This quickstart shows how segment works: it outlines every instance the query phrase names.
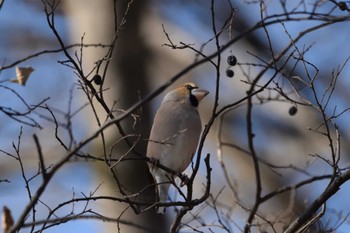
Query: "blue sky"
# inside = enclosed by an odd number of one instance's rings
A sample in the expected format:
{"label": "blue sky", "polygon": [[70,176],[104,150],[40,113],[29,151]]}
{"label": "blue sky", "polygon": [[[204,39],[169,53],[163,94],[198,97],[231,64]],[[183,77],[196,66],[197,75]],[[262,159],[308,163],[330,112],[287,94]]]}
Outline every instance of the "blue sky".
{"label": "blue sky", "polygon": [[[0,12],[0,54],[1,63],[10,64],[16,60],[47,48],[58,48],[48,27],[43,10],[33,7],[28,7],[25,1],[6,1]],[[36,69],[25,87],[14,84],[6,84],[25,98],[30,104],[34,104],[50,96],[47,103],[57,108],[66,110],[69,99],[69,91],[74,85],[74,79],[70,70],[64,66],[58,65],[57,61],[65,58],[60,54],[49,54],[24,62],[22,66],[32,66]],[[316,41],[311,53],[307,53],[307,58],[330,75],[332,70],[347,59],[350,54],[350,46],[346,46],[350,37],[349,23],[331,26],[323,31],[314,33],[304,39],[299,43],[309,45]],[[83,163],[76,162],[67,166],[59,172],[60,178],[52,181],[53,185],[49,185],[47,194],[43,198],[54,205],[57,196],[69,199],[74,189],[78,196],[81,192],[88,193],[98,185],[94,178],[91,168]],[[196,4],[190,4],[184,9],[181,4],[164,4],[156,6],[156,12],[164,18],[186,33],[198,39],[197,43],[205,42],[212,36],[212,32],[200,21],[203,8],[199,9]],[[12,211],[15,218],[19,216],[28,199],[22,178],[17,172],[6,171],[11,183],[0,183],[0,206],[7,205]],[[0,127],[0,148],[13,153],[12,143],[17,141],[20,128],[17,124],[10,123],[5,115],[0,115],[1,122]],[[83,224],[78,221],[52,228],[47,232],[75,232],[77,228],[82,232],[90,233],[99,231],[101,224],[93,221],[84,220]],[[349,196],[350,188],[349,184],[345,184],[342,188],[329,202],[329,206],[334,209],[342,210],[347,213],[350,205]],[[32,145],[31,135],[35,133],[45,138],[48,134],[53,138],[53,132],[45,132],[25,126],[23,137],[30,139],[22,142],[22,150],[24,151]],[[1,91],[0,96],[2,100],[1,106],[15,106],[19,109],[23,108],[19,103],[18,99],[9,91]],[[269,30],[277,48],[281,48],[283,43],[279,44],[286,36],[280,24]],[[259,14],[249,14],[252,10],[252,5],[242,4],[238,5],[240,14],[247,14],[251,16],[248,21],[252,24],[258,20]],[[62,15],[57,15],[57,25],[63,38],[68,39],[68,29],[67,22]],[[350,128],[349,112],[338,120],[343,127],[345,134],[350,138]],[[74,121],[76,131],[74,133],[77,138],[83,138],[86,133],[84,122]],[[341,82],[346,88],[350,88],[350,66],[346,66],[342,75]],[[15,68],[5,70],[0,73],[0,80],[6,80],[15,76]],[[26,41],[27,36],[31,38],[38,38],[39,42],[32,48],[18,46]],[[312,186],[312,196],[316,197],[327,182],[319,182]],[[297,34],[301,29],[300,23],[285,24],[291,34]],[[331,103],[342,109],[349,107],[349,102],[340,98]],[[31,161],[27,170],[28,174],[35,174],[37,167],[37,161]],[[215,144],[208,143],[207,150],[215,154]],[[1,154],[0,159],[15,166],[12,160]],[[349,226],[345,223],[338,232],[345,232],[349,231]],[[223,85],[223,89],[230,97],[230,86]],[[233,47],[232,50],[244,53],[247,49]],[[50,142],[47,138],[45,151],[50,152]],[[80,106],[81,104],[78,99],[73,99],[73,106]],[[322,166],[315,166],[315,172],[323,172]],[[219,165],[214,162],[213,166],[219,169]],[[200,73],[204,75],[209,73],[205,70]],[[35,115],[35,119],[42,120],[39,116]],[[76,208],[82,208],[82,205],[77,204]],[[203,85],[210,87],[210,82]],[[45,214],[45,207],[41,207]],[[301,177],[296,176],[294,181]],[[308,26],[305,23],[302,27]],[[224,66],[222,74],[226,68]]]}

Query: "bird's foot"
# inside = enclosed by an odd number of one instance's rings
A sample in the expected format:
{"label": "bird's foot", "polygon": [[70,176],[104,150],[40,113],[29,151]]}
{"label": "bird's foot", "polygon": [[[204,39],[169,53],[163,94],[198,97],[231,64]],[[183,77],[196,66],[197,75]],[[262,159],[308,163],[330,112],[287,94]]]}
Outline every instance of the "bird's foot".
{"label": "bird's foot", "polygon": [[189,180],[188,176],[185,174],[179,174],[179,179],[180,177],[181,181],[180,187],[184,187],[183,186],[188,184]]}
{"label": "bird's foot", "polygon": [[150,157],[149,160],[150,166],[150,170],[155,170],[153,169],[158,168],[159,162],[160,164],[159,159],[153,158],[155,157]]}

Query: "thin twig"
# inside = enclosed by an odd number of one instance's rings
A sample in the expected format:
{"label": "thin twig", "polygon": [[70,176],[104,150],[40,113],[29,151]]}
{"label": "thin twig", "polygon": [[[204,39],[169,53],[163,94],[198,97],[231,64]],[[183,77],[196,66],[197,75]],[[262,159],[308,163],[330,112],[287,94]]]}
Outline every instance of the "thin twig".
{"label": "thin twig", "polygon": [[46,173],[46,169],[43,156],[41,146],[38,138],[36,134],[33,135],[33,136],[35,144],[36,144],[37,149],[38,153],[39,161],[40,166],[43,177],[44,181],[45,180],[47,175]]}

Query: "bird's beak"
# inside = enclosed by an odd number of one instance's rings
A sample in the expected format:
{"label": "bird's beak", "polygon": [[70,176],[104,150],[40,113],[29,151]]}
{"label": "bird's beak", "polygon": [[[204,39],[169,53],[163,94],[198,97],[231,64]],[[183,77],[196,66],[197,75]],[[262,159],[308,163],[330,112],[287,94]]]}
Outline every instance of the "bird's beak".
{"label": "bird's beak", "polygon": [[193,89],[191,92],[192,95],[196,97],[198,101],[201,101],[205,96],[209,94],[209,91],[202,89],[201,89],[195,88],[197,89]]}

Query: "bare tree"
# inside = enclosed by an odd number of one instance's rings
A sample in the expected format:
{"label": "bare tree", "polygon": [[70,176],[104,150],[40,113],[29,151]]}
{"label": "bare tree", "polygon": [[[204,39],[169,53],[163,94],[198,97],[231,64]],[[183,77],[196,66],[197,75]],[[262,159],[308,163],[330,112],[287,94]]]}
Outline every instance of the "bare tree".
{"label": "bare tree", "polygon": [[[348,27],[350,19],[349,3],[344,1],[248,1],[241,3],[226,1],[193,1],[191,7],[199,12],[196,16],[210,33],[207,38],[192,36],[194,41],[183,41],[164,21],[151,20],[143,10],[149,10],[161,3],[157,1],[138,3],[131,1],[109,1],[109,34],[100,41],[88,40],[89,34],[82,33],[77,43],[69,44],[56,24],[61,14],[61,2],[54,0],[42,0],[40,4],[49,30],[59,48],[49,47],[12,62],[3,62],[0,71],[5,72],[18,67],[15,79],[3,79],[0,88],[19,102],[11,106],[1,103],[0,110],[6,119],[19,128],[18,138],[1,149],[3,163],[13,163],[25,186],[27,204],[19,209],[20,216],[11,216],[12,203],[4,203],[3,226],[5,232],[18,232],[28,229],[32,232],[41,232],[69,222],[93,221],[102,222],[101,227],[110,224],[119,232],[165,232],[237,232],[333,232],[347,224],[349,212],[339,211],[329,200],[342,193],[341,189],[350,178],[348,161],[349,147],[348,121],[349,113],[347,82],[343,78],[349,72],[348,63],[350,56],[347,46],[341,44],[332,53],[320,52],[317,43],[332,27]],[[211,91],[211,99],[200,110],[204,116],[204,128],[193,163],[186,171],[188,179],[184,188],[174,180],[169,202],[157,202],[147,166],[149,159],[144,155],[151,121],[150,102],[161,95],[170,86],[197,71],[211,75],[197,80],[204,86],[208,86]],[[24,85],[30,82],[32,67],[24,68],[24,64],[34,59],[39,60],[49,54],[60,55],[58,66],[68,68],[74,79],[74,85],[64,93],[68,96],[68,110],[63,110],[51,104],[49,96],[31,104],[9,81]],[[98,185],[88,193],[72,191],[67,198],[51,204],[45,197],[53,194],[49,187],[62,177],[62,170],[79,161],[86,166],[95,165],[99,169],[93,169]],[[150,39],[143,41],[143,36],[148,34],[142,30],[148,20],[148,26],[158,27],[160,33],[153,36],[164,38],[157,46],[173,54],[191,55],[193,62],[178,70],[171,76],[151,79],[152,74],[163,75],[158,60],[164,60],[151,45]],[[340,54],[340,49],[344,49],[343,57],[335,65],[320,65],[314,57],[321,55],[330,58]],[[37,132],[36,127],[48,131],[53,135],[54,156],[50,156],[48,141]],[[83,138],[78,136],[74,125],[84,117],[89,128]],[[171,225],[166,223],[166,217],[154,214],[156,206],[166,206]],[[99,49],[97,59],[86,65],[86,52]],[[182,180],[186,177],[160,164],[156,164],[160,168]],[[12,181],[1,171],[0,184],[5,188]],[[70,6],[65,11],[74,21],[74,7]],[[6,10],[6,0],[0,3],[0,13]],[[336,47],[335,35],[328,38],[331,45]],[[248,13],[252,15],[253,23],[241,15]],[[78,105],[72,104],[78,96],[80,100]],[[116,211],[107,211],[107,206],[114,207]],[[28,161],[27,152],[34,155]],[[162,222],[159,228],[154,222]],[[110,191],[103,192],[105,185]]]}

